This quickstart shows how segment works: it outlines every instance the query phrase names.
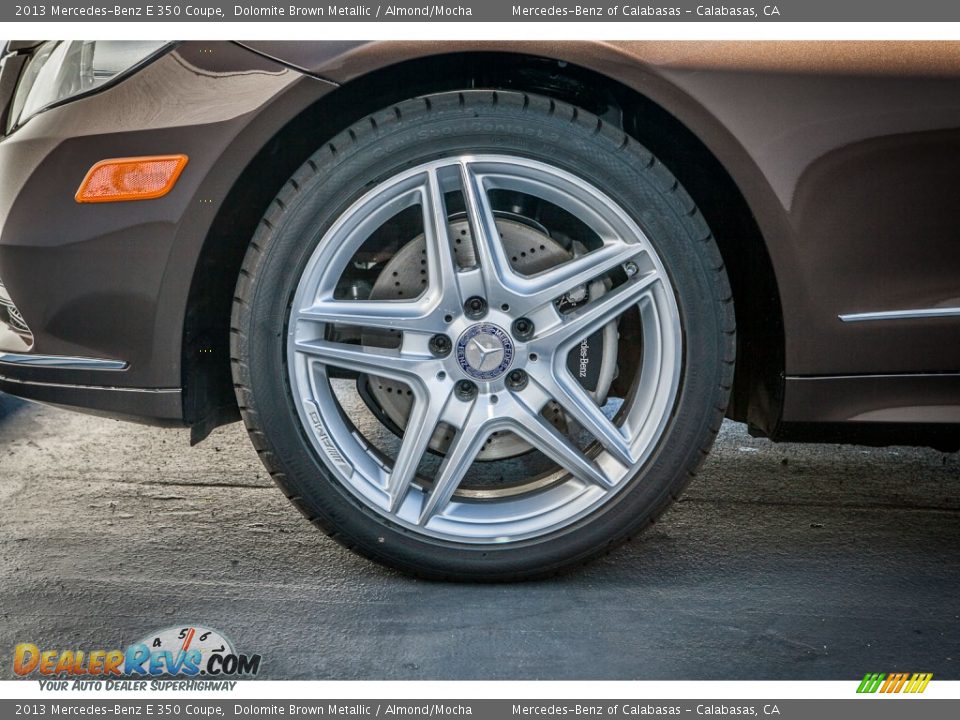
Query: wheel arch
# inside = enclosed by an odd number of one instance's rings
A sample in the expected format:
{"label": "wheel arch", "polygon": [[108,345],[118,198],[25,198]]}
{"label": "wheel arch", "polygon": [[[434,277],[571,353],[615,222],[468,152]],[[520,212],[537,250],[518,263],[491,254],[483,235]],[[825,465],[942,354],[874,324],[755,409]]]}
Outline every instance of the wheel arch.
{"label": "wheel arch", "polygon": [[[353,79],[313,103],[275,133],[240,174],[221,205],[208,234],[194,272],[184,324],[182,362],[185,420],[193,427],[192,441],[202,440],[215,426],[238,418],[229,361],[229,319],[234,287],[249,242],[264,211],[287,179],[310,156],[319,143],[387,104],[422,94],[474,87],[517,90],[545,95],[580,106],[621,127],[651,150],[678,178],[697,203],[712,228],[728,271],[735,301],[738,336],[737,365],[728,416],[773,435],[780,418],[784,361],[784,332],[780,295],[767,244],[746,196],[715,152],[682,119],[680,90],[662,86],[663,79],[627,83],[581,64],[512,52],[463,52],[425,56],[374,69]],[[702,119],[703,108],[691,106],[690,115]]]}

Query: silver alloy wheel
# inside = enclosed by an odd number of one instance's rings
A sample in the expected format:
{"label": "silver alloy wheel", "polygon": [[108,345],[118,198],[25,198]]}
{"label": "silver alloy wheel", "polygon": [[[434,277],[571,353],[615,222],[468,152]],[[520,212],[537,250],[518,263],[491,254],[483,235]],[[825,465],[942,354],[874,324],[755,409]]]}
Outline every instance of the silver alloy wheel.
{"label": "silver alloy wheel", "polygon": [[[676,400],[682,361],[682,328],[672,286],[657,253],[637,224],[606,194],[559,168],[522,158],[500,155],[476,155],[441,159],[406,170],[377,185],[356,202],[327,231],[306,264],[291,307],[288,325],[288,378],[303,427],[314,448],[340,482],[362,502],[391,521],[420,534],[460,543],[505,543],[541,536],[569,525],[613,499],[648,458],[662,434]],[[426,286],[418,298],[407,300],[354,300],[335,297],[338,283],[358,249],[377,228],[401,211],[417,206],[422,209],[426,254]],[[500,240],[490,196],[494,190],[514,191],[544,200],[574,216],[602,240],[599,246],[545,271],[526,276],[514,270]],[[611,419],[567,369],[570,350],[634,306],[640,314],[642,356],[632,390]],[[331,367],[404,382],[414,399],[396,458],[384,458],[344,414],[331,383]],[[559,466],[555,479],[533,483],[529,491],[484,497],[457,494],[458,487],[487,438],[496,431],[513,432]],[[445,194],[461,192],[476,252],[477,267],[462,268],[454,261]],[[328,339],[327,328],[336,325],[397,331],[402,336],[398,348],[367,347]],[[626,280],[568,313],[559,312],[555,300],[619,268]],[[454,435],[434,478],[420,477],[416,472],[439,422],[454,428]],[[596,442],[584,449],[545,418],[540,411],[552,400]],[[488,309],[482,319],[468,317],[463,304],[472,297],[485,298]],[[441,356],[430,350],[431,337],[443,334],[452,340],[453,351]],[[522,316],[534,324],[533,336],[524,340],[514,334],[513,321]],[[470,398],[457,390],[467,380],[476,391]],[[526,374],[521,387],[510,379],[517,369]]]}

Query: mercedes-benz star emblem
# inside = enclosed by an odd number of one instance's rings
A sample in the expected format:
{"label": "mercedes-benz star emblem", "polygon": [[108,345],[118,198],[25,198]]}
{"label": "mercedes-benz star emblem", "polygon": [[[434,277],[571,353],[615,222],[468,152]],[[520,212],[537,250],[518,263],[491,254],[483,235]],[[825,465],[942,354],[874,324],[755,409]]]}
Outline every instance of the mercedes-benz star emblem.
{"label": "mercedes-benz star emblem", "polygon": [[502,343],[492,335],[479,335],[472,338],[467,345],[465,351],[466,360],[471,367],[477,371],[484,372],[495,369],[501,362],[504,350]]}
{"label": "mercedes-benz star emblem", "polygon": [[509,336],[503,329],[490,323],[480,323],[470,327],[462,334],[457,343],[456,354],[459,365],[467,375],[480,380],[490,380],[500,376],[507,370],[512,362],[514,353],[513,345]]}

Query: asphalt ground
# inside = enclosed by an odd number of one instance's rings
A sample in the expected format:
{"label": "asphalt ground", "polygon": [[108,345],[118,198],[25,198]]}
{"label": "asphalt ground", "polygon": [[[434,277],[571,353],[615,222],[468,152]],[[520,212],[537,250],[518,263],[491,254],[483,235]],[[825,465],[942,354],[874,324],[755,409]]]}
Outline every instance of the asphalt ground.
{"label": "asphalt ground", "polygon": [[190,449],[185,431],[156,429],[84,416],[0,396],[0,678],[12,678],[12,648],[21,641],[59,649],[122,647],[159,628],[192,622],[221,630],[242,652],[262,654],[261,678],[287,679],[859,679],[867,672],[933,672],[936,679],[960,679],[960,457],[923,449],[777,444],[750,438],[738,424],[726,423],[713,453],[684,498],[645,536],[582,570],[552,581],[494,586],[444,584],[413,580],[371,564],[339,547],[309,525],[273,486],[238,423],[218,430],[203,445]]}

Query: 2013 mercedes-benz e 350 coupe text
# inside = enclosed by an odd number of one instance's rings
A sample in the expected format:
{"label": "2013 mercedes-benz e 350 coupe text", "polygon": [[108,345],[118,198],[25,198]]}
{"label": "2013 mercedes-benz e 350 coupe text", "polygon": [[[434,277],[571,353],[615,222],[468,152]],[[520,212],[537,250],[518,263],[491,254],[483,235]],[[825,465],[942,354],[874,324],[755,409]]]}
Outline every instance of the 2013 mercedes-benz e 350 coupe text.
{"label": "2013 mercedes-benz e 350 coupe text", "polygon": [[189,427],[194,444],[219,425],[242,418],[263,462],[283,492],[314,524],[343,544],[382,563],[432,578],[513,579],[551,574],[607,551],[653,523],[697,471],[725,415],[774,440],[920,444],[955,451],[960,445],[960,43],[147,42],[9,42],[0,75],[0,391],[126,419]]}

